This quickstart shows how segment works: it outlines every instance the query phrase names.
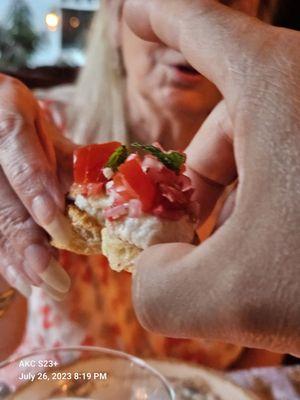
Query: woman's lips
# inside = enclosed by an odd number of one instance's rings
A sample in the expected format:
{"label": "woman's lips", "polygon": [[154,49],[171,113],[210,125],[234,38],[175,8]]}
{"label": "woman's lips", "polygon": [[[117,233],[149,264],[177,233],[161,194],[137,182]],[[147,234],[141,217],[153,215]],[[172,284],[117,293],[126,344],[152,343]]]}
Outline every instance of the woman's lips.
{"label": "woman's lips", "polygon": [[170,65],[168,66],[170,71],[171,78],[174,82],[185,85],[194,85],[200,81],[203,77],[202,75],[191,66],[187,64],[178,64],[176,65]]}

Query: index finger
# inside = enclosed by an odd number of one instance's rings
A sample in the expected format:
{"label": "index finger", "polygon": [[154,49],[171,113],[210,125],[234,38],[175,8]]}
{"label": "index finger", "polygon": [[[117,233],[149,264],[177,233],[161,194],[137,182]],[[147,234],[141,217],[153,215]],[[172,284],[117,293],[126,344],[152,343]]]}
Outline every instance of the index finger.
{"label": "index finger", "polygon": [[261,35],[261,29],[265,25],[254,19],[213,0],[170,0],[162,2],[158,0],[127,0],[124,12],[128,24],[135,33],[145,40],[161,41],[167,45],[181,51],[189,63],[201,73],[216,84],[223,94],[234,87],[239,90],[238,85],[234,85],[240,78],[239,70],[244,71],[247,67],[247,51],[255,51],[249,44],[249,37]]}
{"label": "index finger", "polygon": [[[15,85],[9,82],[2,87],[2,92],[8,92],[6,97],[7,104],[0,104],[0,165],[11,186],[36,222],[46,230],[49,234],[57,239],[65,241],[70,235],[70,228],[63,216],[64,204],[64,195],[60,189],[53,163],[53,157],[54,149],[51,149],[52,156],[49,160],[49,151],[47,156],[37,132],[38,105],[32,100],[30,92],[21,87],[16,89]],[[52,147],[49,141],[46,146]],[[41,132],[42,137],[45,132]]]}
{"label": "index finger", "polygon": [[[54,172],[51,168],[35,133],[35,127],[29,121],[25,121],[21,116],[4,111],[0,111],[0,164],[10,184],[28,210],[42,226],[50,223],[57,207],[63,209],[63,198],[59,191]],[[42,203],[47,204],[42,207]]]}

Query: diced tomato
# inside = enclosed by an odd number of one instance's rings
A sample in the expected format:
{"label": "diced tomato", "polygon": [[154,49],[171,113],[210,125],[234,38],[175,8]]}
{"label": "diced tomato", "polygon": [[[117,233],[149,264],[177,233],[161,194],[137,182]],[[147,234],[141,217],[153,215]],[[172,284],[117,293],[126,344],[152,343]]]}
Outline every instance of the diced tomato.
{"label": "diced tomato", "polygon": [[114,175],[113,179],[114,185],[114,189],[118,194],[122,203],[127,202],[132,199],[133,199],[137,198],[137,194],[135,192],[128,183],[125,178],[123,174],[122,174],[118,172]]}
{"label": "diced tomato", "polygon": [[130,187],[136,194],[138,199],[142,202],[142,208],[144,212],[150,211],[154,203],[155,198],[156,194],[156,186],[154,182],[150,178],[143,170],[140,163],[137,159],[130,159],[123,164],[119,167],[119,171],[123,176]]}
{"label": "diced tomato", "polygon": [[102,172],[102,168],[104,167],[112,153],[122,144],[118,142],[109,142],[102,144],[94,144],[83,147],[78,149],[74,151],[73,165],[74,169],[74,181],[79,184],[90,183],[96,183],[105,182],[105,178]]}

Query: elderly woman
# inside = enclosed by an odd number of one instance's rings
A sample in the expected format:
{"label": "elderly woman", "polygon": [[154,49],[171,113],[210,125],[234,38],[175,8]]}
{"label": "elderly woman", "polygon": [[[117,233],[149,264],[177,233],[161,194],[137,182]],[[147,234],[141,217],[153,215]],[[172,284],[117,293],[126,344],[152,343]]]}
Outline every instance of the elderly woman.
{"label": "elderly woman", "polygon": [[[161,45],[142,41],[129,30],[122,17],[122,0],[104,1],[93,25],[87,64],[80,76],[76,88],[57,89],[45,94],[38,93],[41,108],[31,93],[19,83],[6,77],[1,77],[0,135],[1,189],[2,201],[0,206],[1,270],[6,281],[28,298],[27,305],[18,296],[12,301],[0,323],[1,335],[1,358],[7,357],[22,342],[19,351],[28,351],[38,347],[66,345],[96,345],[116,348],[144,357],[174,357],[197,362],[219,368],[226,368],[240,357],[242,349],[236,346],[195,340],[180,340],[165,338],[145,332],[135,318],[131,304],[130,277],[127,273],[118,274],[110,270],[104,257],[100,256],[85,257],[63,252],[59,256],[62,267],[55,261],[56,254],[49,245],[45,231],[55,237],[68,234],[68,227],[63,217],[64,195],[70,183],[73,143],[84,144],[116,139],[125,142],[136,141],[147,143],[158,141],[167,149],[182,149],[187,146],[209,113],[222,98],[213,84],[193,69],[179,52]],[[274,5],[256,0],[234,0],[227,3],[246,13],[270,18]],[[212,231],[215,218],[211,217],[199,232],[203,239]],[[265,352],[261,359],[267,363],[281,359]],[[260,355],[254,353],[249,357],[254,363],[259,364]],[[2,280],[0,290],[8,288]],[[71,279],[71,289],[67,295],[70,284],[66,271]]]}

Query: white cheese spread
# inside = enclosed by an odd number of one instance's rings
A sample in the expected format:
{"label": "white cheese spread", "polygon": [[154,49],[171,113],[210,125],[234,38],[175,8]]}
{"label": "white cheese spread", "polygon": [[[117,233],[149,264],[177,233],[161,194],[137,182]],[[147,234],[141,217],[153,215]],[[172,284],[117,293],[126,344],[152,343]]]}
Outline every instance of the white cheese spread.
{"label": "white cheese spread", "polygon": [[124,241],[126,241],[142,249],[144,249],[152,245],[162,243],[181,242],[192,243],[195,232],[195,228],[193,223],[186,216],[176,221],[159,218],[155,216],[145,214],[138,218],[123,217],[123,218],[113,221],[106,221],[105,224],[110,234],[112,234]]}
{"label": "white cheese spread", "polygon": [[126,241],[142,249],[144,249],[155,244],[177,242],[192,243],[195,232],[195,225],[186,215],[177,221],[161,218],[148,214],[143,214],[137,218],[126,216],[113,221],[105,220],[103,214],[103,209],[112,205],[113,199],[105,195],[99,196],[93,196],[85,197],[81,195],[77,195],[75,199],[75,205],[80,209],[87,212],[91,216],[97,219],[101,224],[106,226],[109,233],[124,241]]}

